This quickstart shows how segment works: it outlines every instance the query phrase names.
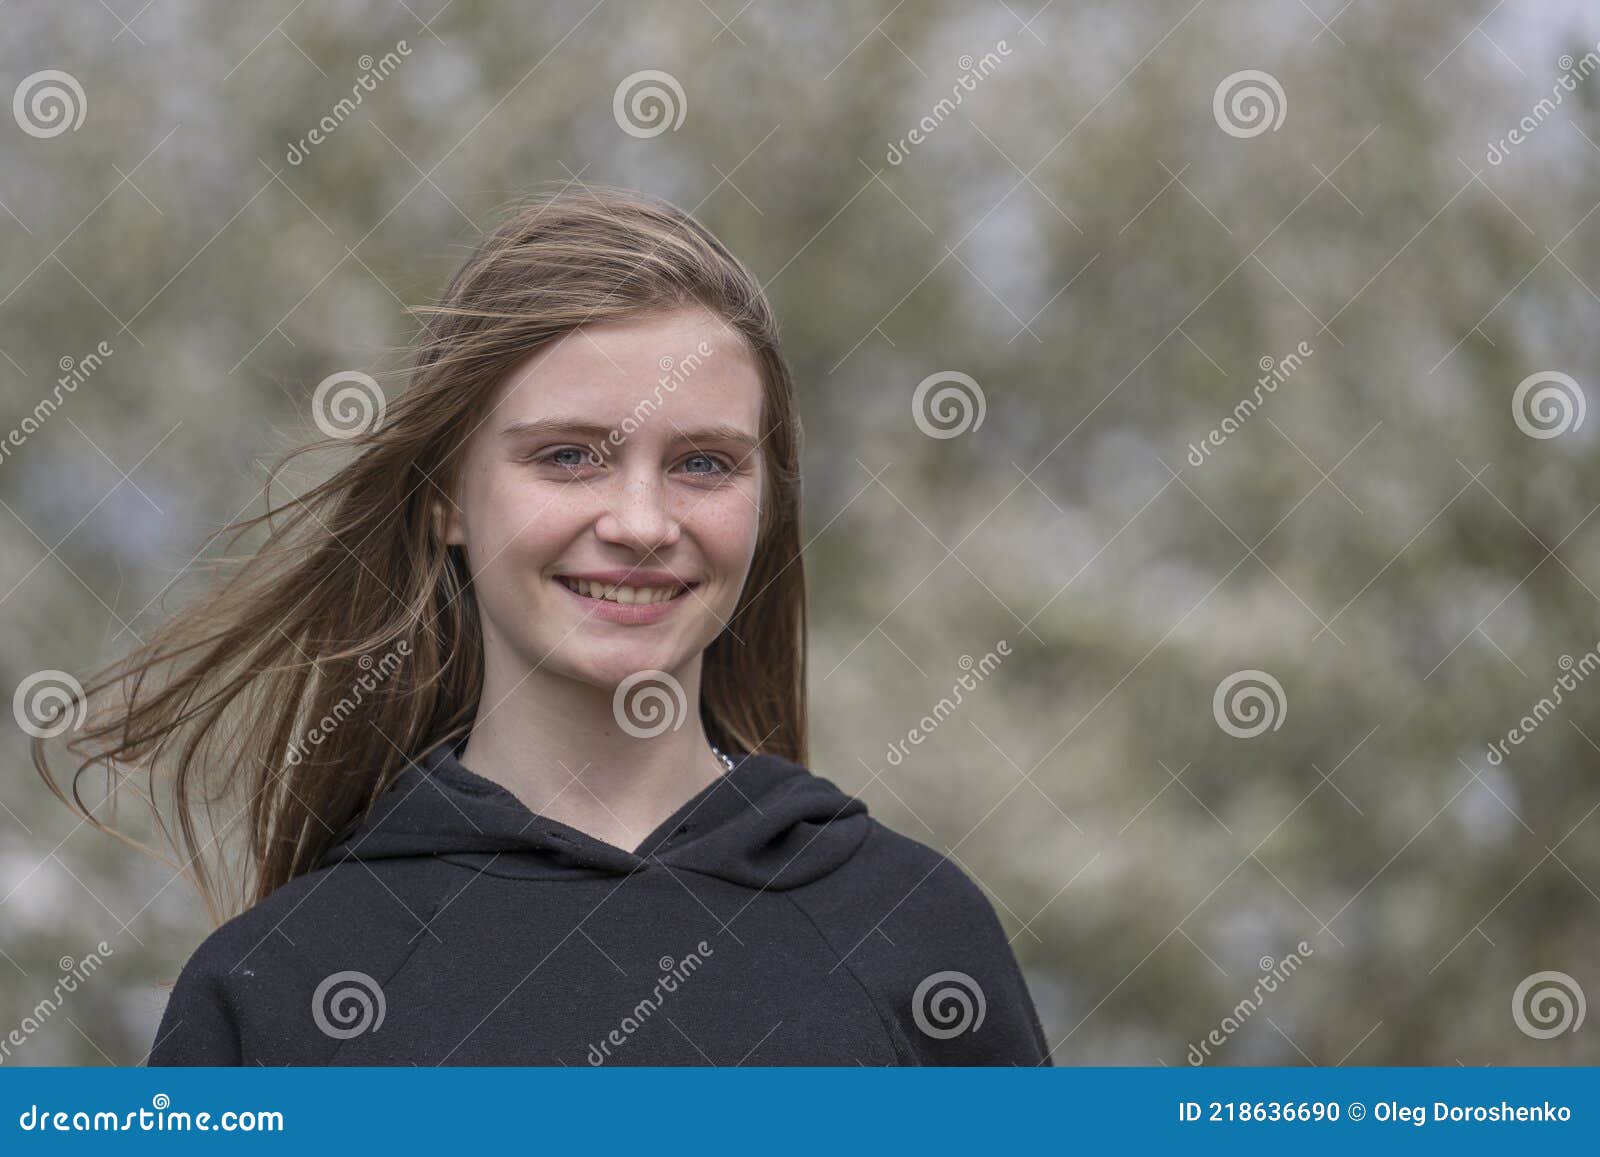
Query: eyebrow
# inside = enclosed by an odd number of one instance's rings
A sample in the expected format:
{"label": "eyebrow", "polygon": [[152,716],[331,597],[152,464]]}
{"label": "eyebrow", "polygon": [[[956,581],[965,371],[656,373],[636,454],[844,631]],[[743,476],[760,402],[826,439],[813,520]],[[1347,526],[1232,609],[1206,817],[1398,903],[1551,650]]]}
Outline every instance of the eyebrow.
{"label": "eyebrow", "polygon": [[[512,422],[500,428],[500,435],[509,440],[529,440],[549,436],[574,436],[602,442],[618,428],[580,419],[556,416],[527,421]],[[724,423],[691,430],[674,430],[674,439],[695,444],[706,443],[725,443],[753,449],[756,444],[754,437],[739,427]]]}

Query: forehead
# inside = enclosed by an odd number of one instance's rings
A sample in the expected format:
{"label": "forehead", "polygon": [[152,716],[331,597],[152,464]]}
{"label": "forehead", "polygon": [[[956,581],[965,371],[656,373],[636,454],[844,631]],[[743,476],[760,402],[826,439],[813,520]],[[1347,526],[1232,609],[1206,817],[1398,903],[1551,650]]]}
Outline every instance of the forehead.
{"label": "forehead", "polygon": [[687,309],[580,327],[535,352],[508,374],[486,427],[493,430],[558,414],[613,427],[627,420],[641,431],[658,426],[662,437],[669,437],[674,426],[715,421],[736,425],[757,436],[761,412],[762,388],[759,366],[742,335],[718,317],[702,309]]}

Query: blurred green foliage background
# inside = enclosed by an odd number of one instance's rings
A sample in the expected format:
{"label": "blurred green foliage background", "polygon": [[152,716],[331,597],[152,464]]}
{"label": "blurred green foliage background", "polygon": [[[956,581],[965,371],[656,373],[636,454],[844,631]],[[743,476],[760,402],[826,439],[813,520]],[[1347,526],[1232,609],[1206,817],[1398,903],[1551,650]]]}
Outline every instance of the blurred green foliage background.
{"label": "blurred green foliage background", "polygon": [[[1568,403],[1600,403],[1600,76],[1573,77],[1600,42],[1600,9],[1575,3],[1014,2],[797,5],[729,0],[481,5],[438,1],[238,4],[13,1],[0,10],[0,96],[47,68],[71,74],[83,91],[82,125],[45,137],[0,120],[0,429],[19,431],[64,373],[105,342],[113,352],[0,462],[0,582],[7,694],[41,669],[85,673],[124,649],[194,590],[189,564],[215,527],[255,504],[263,461],[308,435],[311,389],[335,370],[391,371],[414,326],[401,307],[430,301],[500,205],[542,181],[638,186],[694,212],[757,272],[782,317],[804,422],[815,768],[896,828],[954,856],[988,893],[1025,968],[1059,1064],[1185,1064],[1270,968],[1306,943],[1300,968],[1207,1054],[1207,1064],[1600,1064],[1600,1023],[1541,1039],[1518,1028],[1513,996],[1523,978],[1553,970],[1600,996],[1600,679],[1581,684],[1498,763],[1487,754],[1600,639],[1600,414],[1531,437],[1512,401],[1530,374],[1568,374]],[[42,787],[12,726],[0,794],[0,1034],[24,1022],[66,965],[107,940],[110,964],[7,1058],[21,1064],[141,1062],[175,971],[208,929],[192,892],[161,866],[81,826]],[[679,127],[644,136],[624,131],[613,97],[639,71],[667,72],[682,89]],[[1231,674],[1255,669],[1278,681],[1272,728],[1243,739],[1220,725],[1213,696]],[[956,437],[929,437],[912,405],[919,382],[966,373],[984,402]],[[904,760],[888,754],[1002,638],[1011,652]],[[1237,124],[1217,88],[1244,69],[1270,73],[1273,127]],[[1314,351],[1205,453],[1199,447],[1299,342]],[[346,117],[333,111],[388,52],[399,62]],[[293,161],[294,147],[327,115],[337,126]]]}

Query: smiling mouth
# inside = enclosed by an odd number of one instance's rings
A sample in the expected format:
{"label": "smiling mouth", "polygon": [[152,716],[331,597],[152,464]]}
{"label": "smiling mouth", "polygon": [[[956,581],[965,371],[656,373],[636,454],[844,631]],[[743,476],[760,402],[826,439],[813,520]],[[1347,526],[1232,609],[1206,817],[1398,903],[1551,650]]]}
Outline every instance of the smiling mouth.
{"label": "smiling mouth", "polygon": [[699,583],[670,587],[634,587],[618,584],[603,584],[582,579],[574,579],[558,575],[556,580],[581,597],[627,605],[645,605],[674,601],[691,591]]}

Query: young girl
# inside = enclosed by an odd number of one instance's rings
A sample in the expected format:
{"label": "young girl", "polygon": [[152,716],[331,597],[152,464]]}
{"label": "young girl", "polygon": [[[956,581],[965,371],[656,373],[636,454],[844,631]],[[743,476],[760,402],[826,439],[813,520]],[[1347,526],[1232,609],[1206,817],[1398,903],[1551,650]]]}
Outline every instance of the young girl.
{"label": "young girl", "polygon": [[[425,318],[405,392],[389,407],[365,374],[335,374],[317,394],[317,422],[355,451],[329,479],[274,507],[231,528],[270,531],[237,573],[88,688],[92,724],[68,746],[82,757],[69,801],[36,743],[34,761],[55,792],[85,814],[75,781],[92,765],[141,768],[172,775],[185,863],[218,926],[182,968],[149,1055],[150,1065],[604,1065],[1050,1065],[1038,1015],[993,909],[978,888],[942,854],[880,825],[859,801],[806,769],[805,592],[800,531],[799,427],[791,378],[768,301],[752,274],[697,222],[669,205],[628,191],[589,188],[537,197],[479,244]],[[229,917],[202,855],[239,829],[247,842],[245,910]],[[233,792],[238,805],[208,840],[194,822]]]}

